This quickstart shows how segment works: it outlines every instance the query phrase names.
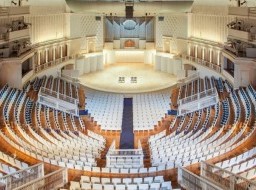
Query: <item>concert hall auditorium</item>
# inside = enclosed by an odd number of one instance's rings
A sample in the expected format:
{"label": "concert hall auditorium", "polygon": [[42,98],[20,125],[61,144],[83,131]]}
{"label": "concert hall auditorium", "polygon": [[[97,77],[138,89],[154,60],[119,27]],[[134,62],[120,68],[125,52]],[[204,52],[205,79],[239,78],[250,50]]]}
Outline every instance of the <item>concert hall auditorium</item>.
{"label": "concert hall auditorium", "polygon": [[0,0],[0,190],[256,190],[256,0]]}

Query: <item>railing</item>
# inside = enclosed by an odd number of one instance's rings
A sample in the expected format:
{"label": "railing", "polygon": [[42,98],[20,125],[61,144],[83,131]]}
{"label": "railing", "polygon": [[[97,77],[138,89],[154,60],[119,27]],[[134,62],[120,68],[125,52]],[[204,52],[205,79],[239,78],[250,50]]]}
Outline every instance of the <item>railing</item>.
{"label": "railing", "polygon": [[30,7],[28,6],[13,6],[9,7],[0,7],[0,13],[1,17],[3,15],[20,15],[29,14],[30,12]]}
{"label": "railing", "polygon": [[180,86],[186,83],[199,79],[199,76],[200,78],[199,72],[195,72],[197,73],[192,74],[185,78],[179,80],[179,86]]}
{"label": "railing", "polygon": [[4,188],[4,190],[11,190],[28,183],[38,178],[40,178],[44,176],[44,167],[43,163],[41,163],[30,167],[23,170],[18,171],[14,173],[0,178],[0,189]]}
{"label": "railing", "polygon": [[216,88],[212,88],[194,95],[179,100],[178,105],[179,103],[178,111],[178,115],[183,115],[198,110],[214,105],[218,103],[219,99],[218,93]]}
{"label": "railing", "polygon": [[256,16],[256,7],[249,7],[249,16]]}
{"label": "railing", "polygon": [[30,51],[32,48],[32,46],[28,45],[29,46],[19,48],[13,51],[17,53],[17,56],[19,56],[26,52]]}
{"label": "railing", "polygon": [[[144,167],[144,163],[143,158],[144,157],[143,150],[141,149],[112,149],[114,148],[110,149],[109,150],[106,156],[107,160],[106,158],[107,163],[106,166],[108,167],[112,167],[118,165],[126,165],[131,164],[128,160],[128,159],[132,159],[132,162],[137,165],[136,166],[140,167]],[[132,167],[134,167],[133,165]]]}
{"label": "railing", "polygon": [[68,96],[64,94],[58,93],[60,92],[53,91],[53,90],[42,87],[41,88],[39,94],[42,95],[48,96],[48,95],[58,99],[63,100],[70,103],[75,104],[77,105],[78,103],[78,99],[76,99],[72,97]]}
{"label": "railing", "polygon": [[69,60],[74,59],[79,55],[71,55],[73,56],[68,56],[54,60],[40,65],[35,67],[35,73],[37,73],[46,69],[50,67],[58,65]]}
{"label": "railing", "polygon": [[218,72],[219,73],[221,73],[221,67],[222,66],[218,65],[215,64],[202,59],[193,57],[193,56],[186,55],[182,55],[182,58],[191,62],[192,62],[208,67]]}
{"label": "railing", "polygon": [[223,189],[219,187],[207,180],[195,174],[184,168],[180,167],[178,169],[178,181],[182,188],[183,187],[184,189],[195,190],[223,190]]}
{"label": "railing", "polygon": [[26,184],[14,189],[15,190],[55,190],[63,186],[67,183],[68,183],[68,172],[67,168],[63,168],[59,170],[49,174],[45,176],[30,182],[31,183]]}
{"label": "railing", "polygon": [[246,179],[229,171],[223,169],[211,164],[205,162],[201,162],[201,176],[211,181],[212,181],[220,186],[224,189],[233,190],[252,190],[256,189],[256,183],[252,181]]}
{"label": "railing", "polygon": [[143,157],[143,151],[140,149],[114,149],[116,150],[111,149],[113,150],[109,150],[107,154],[107,156],[121,156],[119,157],[128,156],[130,157],[135,156],[140,156],[142,155]]}
{"label": "railing", "polygon": [[208,96],[214,96],[218,95],[216,88],[212,88],[194,95],[181,99],[178,104],[181,105],[189,103],[195,101],[199,101],[199,100],[204,98]]}
{"label": "railing", "polygon": [[22,38],[29,38],[30,33],[28,32],[30,32],[29,28],[24,27],[23,29],[15,30],[8,32],[6,36],[7,39],[12,40]]}
{"label": "railing", "polygon": [[0,7],[0,15],[7,15],[8,13],[8,7]]}
{"label": "railing", "polygon": [[79,112],[78,105],[79,100],[74,98],[60,93],[43,87],[41,87],[38,96],[38,103],[52,108],[55,109],[77,116],[79,116]]}
{"label": "railing", "polygon": [[76,77],[72,77],[59,72],[58,71],[58,76],[63,79],[69,82],[75,83],[79,83],[79,79]]}

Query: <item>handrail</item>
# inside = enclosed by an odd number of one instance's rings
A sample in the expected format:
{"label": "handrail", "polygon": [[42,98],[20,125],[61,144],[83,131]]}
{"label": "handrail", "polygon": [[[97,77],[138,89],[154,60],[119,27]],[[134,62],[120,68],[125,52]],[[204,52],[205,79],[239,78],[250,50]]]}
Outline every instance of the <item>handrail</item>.
{"label": "handrail", "polygon": [[60,169],[47,175],[40,178],[32,181],[26,184],[14,189],[15,190],[25,190],[29,189],[33,190],[40,189],[56,189],[61,187],[65,185],[68,181],[68,172],[67,168],[64,168]]}
{"label": "handrail", "polygon": [[218,72],[219,73],[221,73],[221,66],[202,59],[194,57],[189,55],[184,54],[183,53],[182,58],[188,61],[196,63],[210,68]]}
{"label": "handrail", "polygon": [[180,83],[183,83],[180,85],[184,85],[184,83],[186,83],[199,79],[200,75],[199,76],[199,72],[195,72],[197,73],[194,73],[186,77],[179,80]]}
{"label": "handrail", "polygon": [[[212,181],[216,184],[225,188],[226,189],[233,190],[237,189],[242,190],[256,189],[256,183],[243,177],[239,175],[237,175],[231,172],[214,165],[211,164],[204,161],[202,161],[201,164],[201,176],[207,179],[208,180]],[[224,178],[225,175],[230,177],[228,177]]]}
{"label": "handrail", "polygon": [[223,189],[219,187],[207,180],[202,177],[198,176],[195,174],[184,168],[180,167],[178,167],[178,181],[182,188],[183,187],[185,189],[204,189],[219,190],[223,190]]}
{"label": "handrail", "polygon": [[181,105],[189,103],[194,101],[199,100],[206,97],[211,96],[217,95],[218,94],[216,88],[210,88],[212,89],[208,89],[199,93],[195,94],[179,100],[178,104]]}
{"label": "handrail", "polygon": [[5,184],[5,190],[11,190],[24,184],[31,182],[31,180],[34,180],[43,176],[44,176],[44,167],[43,163],[39,163],[39,164],[34,165],[25,169],[17,171],[17,172],[4,176],[0,178],[0,182],[3,184]]}
{"label": "handrail", "polygon": [[45,70],[50,67],[61,64],[61,63],[74,59],[80,55],[78,54],[75,55],[62,57],[63,58],[59,58],[52,61],[47,62],[43,64],[41,64],[35,67],[35,73],[37,73],[41,71]]}
{"label": "handrail", "polygon": [[39,92],[39,96],[40,95],[44,94],[47,95],[63,100],[71,103],[76,104],[80,101],[79,100],[72,97],[58,92],[50,89],[44,88],[46,87],[41,87]]}

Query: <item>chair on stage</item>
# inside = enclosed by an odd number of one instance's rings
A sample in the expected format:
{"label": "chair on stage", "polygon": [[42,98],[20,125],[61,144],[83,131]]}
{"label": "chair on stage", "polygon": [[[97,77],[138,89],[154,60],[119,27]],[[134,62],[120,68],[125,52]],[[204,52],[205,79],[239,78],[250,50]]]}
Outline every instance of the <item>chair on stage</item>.
{"label": "chair on stage", "polygon": [[125,83],[125,77],[119,77],[119,78],[118,82],[121,83]]}
{"label": "chair on stage", "polygon": [[137,77],[131,77],[131,83],[137,83]]}

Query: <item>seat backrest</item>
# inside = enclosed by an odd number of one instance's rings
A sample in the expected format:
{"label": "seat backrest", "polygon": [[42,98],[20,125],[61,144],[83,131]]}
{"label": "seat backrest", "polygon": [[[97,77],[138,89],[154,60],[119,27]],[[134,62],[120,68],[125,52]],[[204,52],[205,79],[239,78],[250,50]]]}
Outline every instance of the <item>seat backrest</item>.
{"label": "seat backrest", "polygon": [[91,177],[91,182],[94,183],[100,183],[100,178],[98,177]]}
{"label": "seat backrest", "polygon": [[137,184],[141,184],[143,181],[143,179],[141,178],[134,178],[133,181],[133,183]]}
{"label": "seat backrest", "polygon": [[126,190],[126,186],[123,184],[119,184],[117,185],[116,183],[115,188],[117,190]]}
{"label": "seat backrest", "polygon": [[80,183],[79,182],[71,181],[70,184],[70,190],[75,190],[80,189]]}
{"label": "seat backrest", "polygon": [[103,188],[102,184],[98,184],[96,183],[92,185],[92,189],[95,190],[103,190]]}
{"label": "seat backrest", "polygon": [[147,184],[139,184],[139,190],[148,190],[149,189],[149,185]]}
{"label": "seat backrest", "polygon": [[127,190],[137,190],[137,185],[133,184],[128,184],[127,186]]}
{"label": "seat backrest", "polygon": [[113,184],[104,184],[104,190],[114,190],[115,189]]}

